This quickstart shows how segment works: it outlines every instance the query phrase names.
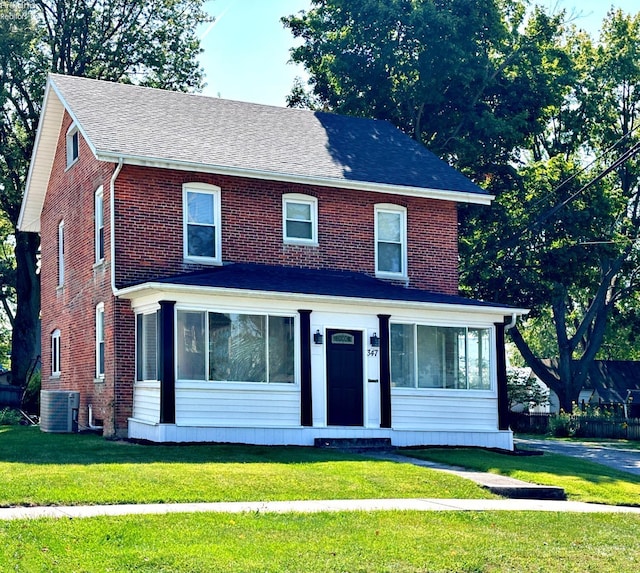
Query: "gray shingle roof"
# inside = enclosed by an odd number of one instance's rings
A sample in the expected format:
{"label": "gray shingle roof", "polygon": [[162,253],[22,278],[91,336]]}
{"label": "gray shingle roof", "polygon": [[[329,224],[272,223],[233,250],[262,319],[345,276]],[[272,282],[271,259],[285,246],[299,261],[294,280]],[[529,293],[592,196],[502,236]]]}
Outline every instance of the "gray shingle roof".
{"label": "gray shingle roof", "polygon": [[54,88],[72,113],[99,156],[121,156],[182,163],[230,168],[317,179],[371,183],[487,195],[484,191],[425,148],[387,122],[304,110],[275,107],[68,76],[52,75],[51,80]]}

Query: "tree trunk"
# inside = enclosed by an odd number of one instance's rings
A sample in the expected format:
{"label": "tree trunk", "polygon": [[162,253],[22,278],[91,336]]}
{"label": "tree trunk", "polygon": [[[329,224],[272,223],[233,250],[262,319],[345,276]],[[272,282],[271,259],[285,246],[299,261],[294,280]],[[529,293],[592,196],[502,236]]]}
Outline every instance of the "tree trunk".
{"label": "tree trunk", "polygon": [[26,386],[28,374],[38,358],[39,350],[38,340],[40,335],[39,320],[40,298],[40,278],[37,272],[37,257],[39,246],[39,236],[34,233],[17,232],[15,252],[16,264],[16,286],[17,308],[12,335],[12,384],[22,387]]}

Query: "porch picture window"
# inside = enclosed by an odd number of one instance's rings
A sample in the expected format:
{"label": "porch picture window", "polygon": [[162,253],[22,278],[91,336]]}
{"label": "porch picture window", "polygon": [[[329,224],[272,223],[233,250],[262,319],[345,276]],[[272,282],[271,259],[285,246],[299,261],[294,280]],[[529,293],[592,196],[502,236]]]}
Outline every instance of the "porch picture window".
{"label": "porch picture window", "polygon": [[95,243],[95,262],[100,264],[104,259],[104,220],[103,197],[103,188],[99,187],[95,194],[94,210],[95,230],[95,235],[94,239]]}
{"label": "porch picture window", "polygon": [[221,262],[220,195],[220,188],[211,185],[191,183],[183,186],[184,229],[183,233],[185,258],[192,259],[202,262]]}
{"label": "porch picture window", "polygon": [[317,198],[301,194],[285,194],[283,197],[283,238],[285,243],[312,244],[316,245],[318,241],[317,220]]}
{"label": "porch picture window", "polygon": [[178,379],[236,382],[275,383],[294,383],[294,317],[195,311],[177,311]]}
{"label": "porch picture window", "polygon": [[400,206],[388,204],[380,204],[375,206],[375,242],[376,274],[401,277],[407,276],[406,214],[406,209]]}
{"label": "porch picture window", "polygon": [[391,350],[391,371],[392,383],[394,387],[440,389],[465,389],[490,390],[490,328],[449,327],[409,324],[391,324],[390,340]]}
{"label": "porch picture window", "polygon": [[55,329],[51,335],[51,375],[55,377],[59,377],[61,373],[61,334],[59,329]]}
{"label": "porch picture window", "polygon": [[99,303],[96,307],[96,322],[95,326],[96,330],[96,378],[104,378],[105,372],[105,339],[104,316],[104,303]]}
{"label": "porch picture window", "polygon": [[136,379],[139,381],[155,381],[158,377],[158,312],[139,314],[136,317]]}

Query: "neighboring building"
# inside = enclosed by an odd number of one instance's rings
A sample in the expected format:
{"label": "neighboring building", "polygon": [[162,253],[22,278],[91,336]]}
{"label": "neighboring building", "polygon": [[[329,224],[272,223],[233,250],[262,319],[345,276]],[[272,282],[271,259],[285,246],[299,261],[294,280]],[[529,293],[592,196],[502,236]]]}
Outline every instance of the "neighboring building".
{"label": "neighboring building", "polygon": [[162,442],[203,441],[309,445],[319,438],[389,438],[397,445],[447,444],[513,448],[512,433],[508,428],[504,356],[504,323],[525,311],[458,297],[457,203],[490,204],[489,195],[387,122],[251,104],[53,74],[49,79],[19,224],[22,230],[41,233],[43,390],[71,389],[80,391],[80,426],[89,426],[88,404],[104,434]]}

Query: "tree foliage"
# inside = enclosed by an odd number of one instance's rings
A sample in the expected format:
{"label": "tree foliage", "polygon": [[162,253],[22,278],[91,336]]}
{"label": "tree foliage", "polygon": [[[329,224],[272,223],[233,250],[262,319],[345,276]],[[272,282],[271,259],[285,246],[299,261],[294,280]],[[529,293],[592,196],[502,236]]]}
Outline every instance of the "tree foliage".
{"label": "tree foliage", "polygon": [[[343,113],[387,119],[469,174],[498,198],[491,209],[474,206],[461,209],[461,267],[464,290],[472,296],[531,308],[532,329],[510,329],[514,342],[536,374],[558,393],[563,407],[569,410],[586,378],[589,365],[621,330],[612,326],[612,320],[635,317],[640,219],[638,187],[638,115],[640,103],[640,17],[610,10],[598,41],[564,22],[564,12],[551,16],[538,7],[527,12],[519,0],[393,0],[384,3],[373,0],[313,0],[311,11],[282,20],[304,44],[292,50],[292,59],[309,70],[311,95],[323,105]],[[542,358],[557,358],[558,367],[545,366]],[[628,323],[626,330],[631,337],[640,329]],[[305,101],[298,85],[295,101]]]}
{"label": "tree foliage", "polygon": [[194,29],[207,19],[202,0],[33,0],[29,2],[0,2],[0,145],[3,151],[0,157],[0,209],[10,224],[15,238],[15,265],[13,274],[2,271],[0,290],[3,294],[13,291],[16,297],[15,315],[11,318],[13,327],[12,364],[14,383],[24,386],[39,334],[38,319],[40,294],[37,259],[40,241],[36,235],[16,231],[19,212],[37,128],[46,75],[52,72],[180,90],[200,89],[203,73],[196,63],[200,48]]}

